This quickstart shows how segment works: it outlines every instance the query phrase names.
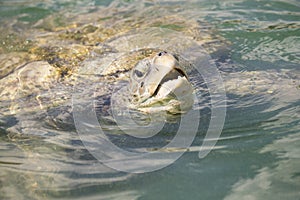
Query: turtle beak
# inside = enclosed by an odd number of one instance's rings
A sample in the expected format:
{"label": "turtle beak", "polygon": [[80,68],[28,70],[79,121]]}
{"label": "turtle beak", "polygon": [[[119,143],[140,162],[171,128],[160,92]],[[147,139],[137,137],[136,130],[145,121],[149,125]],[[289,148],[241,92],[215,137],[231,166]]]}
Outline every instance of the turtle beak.
{"label": "turtle beak", "polygon": [[188,85],[189,83],[188,78],[184,70],[179,67],[178,62],[175,56],[166,52],[160,52],[153,58],[152,63],[151,71],[148,76],[145,80],[143,91],[141,95],[141,102],[144,102],[153,97],[163,97],[169,94],[174,91],[176,84],[179,88],[178,81],[182,83],[183,79]]}

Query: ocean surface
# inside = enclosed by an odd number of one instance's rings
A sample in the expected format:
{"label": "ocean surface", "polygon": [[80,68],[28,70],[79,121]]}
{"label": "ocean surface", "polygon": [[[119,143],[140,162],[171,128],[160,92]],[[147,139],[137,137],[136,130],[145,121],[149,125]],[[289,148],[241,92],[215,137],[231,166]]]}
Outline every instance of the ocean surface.
{"label": "ocean surface", "polygon": [[[189,1],[165,0],[118,0],[114,1],[100,0],[89,1],[51,0],[42,1],[28,0],[0,0],[0,83],[1,87],[0,108],[0,199],[140,199],[223,199],[227,200],[244,199],[259,200],[300,199],[300,2],[296,0],[222,0],[195,0]],[[108,65],[109,58],[117,59],[120,53],[149,47],[170,49],[194,61],[194,68],[199,75],[192,78],[198,100],[192,111],[169,121],[156,120],[164,125],[163,129],[142,135],[153,128],[146,129],[148,119],[141,118],[136,128],[120,118],[118,123],[102,123],[101,134],[105,134],[111,143],[89,135],[99,127],[90,125],[89,114],[80,113],[78,104],[85,102],[71,89],[89,88],[88,82],[83,81],[74,86],[72,77],[78,67],[85,74],[94,73],[94,66],[98,66],[98,72],[105,71],[101,66]],[[26,63],[43,62],[42,75],[47,68],[59,69],[60,79],[53,81],[49,75],[40,80],[36,74],[23,77],[21,73]],[[201,55],[192,50],[182,50],[195,44],[201,49]],[[207,59],[204,66],[196,60],[197,56]],[[96,86],[100,90],[106,84]],[[204,58],[202,50],[206,52]]]}

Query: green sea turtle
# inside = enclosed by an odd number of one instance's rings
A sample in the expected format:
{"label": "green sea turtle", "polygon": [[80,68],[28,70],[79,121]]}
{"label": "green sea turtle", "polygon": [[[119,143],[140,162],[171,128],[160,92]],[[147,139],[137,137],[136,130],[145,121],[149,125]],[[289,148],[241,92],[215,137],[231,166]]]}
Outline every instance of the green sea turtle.
{"label": "green sea turtle", "polygon": [[[227,56],[227,47],[231,45],[203,22],[185,18],[170,5],[165,8],[153,5],[143,11],[126,14],[110,8],[65,19],[65,24],[55,24],[56,16],[51,16],[41,20],[25,31],[20,36],[14,32],[7,35],[2,44],[0,60],[0,89],[1,113],[4,118],[8,115],[16,116],[23,125],[41,126],[39,118],[51,119],[53,126],[65,127],[73,122],[66,116],[71,115],[72,100],[72,94],[78,92],[97,99],[100,103],[100,112],[105,112],[110,109],[110,98],[113,92],[129,83],[128,92],[117,97],[117,105],[124,102],[121,98],[130,103],[129,107],[143,112],[164,111],[171,113],[178,113],[191,109],[193,101],[190,94],[209,93],[208,89],[200,75],[195,78],[194,68],[212,68],[217,66],[193,62],[197,59],[206,60],[213,63],[220,58]],[[227,93],[242,96],[265,93],[272,95],[276,93],[279,87],[289,87],[286,91],[298,89],[296,78],[291,78],[295,81],[290,84],[290,75],[285,76],[280,75],[281,81],[287,84],[279,84],[273,80],[279,77],[279,73],[272,71],[236,71],[232,69],[222,71],[222,62],[218,68],[223,78]],[[165,70],[155,71],[156,66],[165,65]],[[228,69],[233,63],[224,63]],[[168,13],[163,16],[159,15],[160,11]],[[201,47],[195,52],[195,46]],[[28,120],[35,123],[24,123]],[[124,20],[119,19],[123,14]],[[165,55],[159,56],[160,51]],[[179,99],[174,98],[174,93]],[[207,81],[211,77],[205,77]],[[165,59],[168,63],[160,60]]]}
{"label": "green sea turtle", "polygon": [[[89,47],[85,48],[81,45],[70,48],[61,48],[43,47],[42,57],[38,54],[32,56],[32,61],[17,61],[20,65],[5,74],[1,81],[0,88],[2,107],[2,115],[15,115],[22,124],[22,128],[15,131],[15,126],[11,131],[23,132],[32,125],[35,129],[45,126],[35,119],[43,117],[43,123],[60,128],[72,127],[72,104],[71,99],[74,92],[82,93],[82,99],[89,95],[91,101],[97,98],[100,113],[106,113],[110,108],[111,104],[110,99],[113,92],[125,85],[129,86],[127,91],[114,98],[117,106],[129,102],[128,107],[147,113],[151,112],[166,111],[174,114],[189,110],[193,104],[193,94],[202,89],[203,82],[197,79],[190,80],[193,68],[188,60],[183,59],[181,55],[194,55],[192,46],[199,43],[186,35],[170,29],[152,28],[141,28],[109,40],[104,44],[92,48],[89,53],[85,53]],[[240,96],[251,94],[267,93],[271,95],[280,87],[273,81],[279,74],[266,72],[224,72],[220,71],[224,78],[224,83],[228,93]],[[289,79],[282,77],[281,82],[287,82],[284,87],[290,87]],[[75,69],[72,62],[72,55],[76,55],[75,60],[78,65]],[[196,56],[207,55],[204,47],[202,52],[198,52]],[[151,42],[143,43],[145,37],[151,38]],[[85,55],[84,59],[78,59],[79,55]],[[101,53],[97,52],[104,48],[108,49]],[[217,44],[212,44],[217,50],[217,46],[224,47]],[[88,88],[93,90],[84,92]],[[39,47],[33,47],[34,51]],[[37,58],[42,60],[33,61]]]}

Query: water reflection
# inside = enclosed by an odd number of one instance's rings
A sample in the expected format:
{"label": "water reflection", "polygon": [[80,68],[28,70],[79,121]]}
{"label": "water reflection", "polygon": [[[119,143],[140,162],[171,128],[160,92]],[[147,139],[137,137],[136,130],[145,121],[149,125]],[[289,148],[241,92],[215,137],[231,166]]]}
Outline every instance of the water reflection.
{"label": "water reflection", "polygon": [[299,171],[298,170],[300,166],[299,158],[299,134],[297,133],[278,140],[262,149],[261,153],[270,153],[278,158],[278,162],[275,163],[275,167],[266,167],[259,169],[256,175],[252,178],[245,178],[241,179],[233,185],[231,193],[227,195],[225,199],[242,199],[246,198],[259,199],[263,198],[270,199],[274,198],[273,194],[276,193],[278,198],[296,199],[299,197],[299,193],[298,189],[300,185]]}

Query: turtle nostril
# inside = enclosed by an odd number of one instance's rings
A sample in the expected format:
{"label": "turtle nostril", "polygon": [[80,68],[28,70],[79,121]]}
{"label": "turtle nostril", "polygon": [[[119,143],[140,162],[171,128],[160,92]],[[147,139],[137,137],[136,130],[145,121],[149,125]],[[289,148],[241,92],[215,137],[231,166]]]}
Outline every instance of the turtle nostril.
{"label": "turtle nostril", "polygon": [[158,56],[161,56],[167,54],[167,52],[165,51],[161,51],[163,52],[160,52],[159,51]]}

